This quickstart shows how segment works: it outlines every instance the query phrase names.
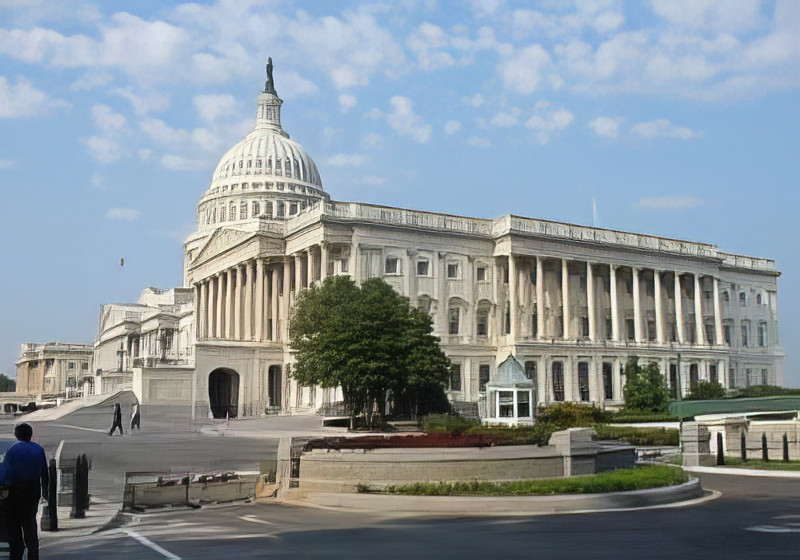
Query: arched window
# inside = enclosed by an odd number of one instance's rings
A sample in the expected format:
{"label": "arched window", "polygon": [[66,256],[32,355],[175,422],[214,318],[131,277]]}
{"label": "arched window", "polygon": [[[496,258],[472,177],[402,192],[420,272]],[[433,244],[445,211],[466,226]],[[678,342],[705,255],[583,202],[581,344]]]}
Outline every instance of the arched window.
{"label": "arched window", "polygon": [[292,167],[290,158],[287,157],[285,160],[284,170],[285,172],[285,176],[288,177],[292,177]]}
{"label": "arched window", "polygon": [[762,305],[762,296],[759,292],[756,297],[756,301],[757,305]]}

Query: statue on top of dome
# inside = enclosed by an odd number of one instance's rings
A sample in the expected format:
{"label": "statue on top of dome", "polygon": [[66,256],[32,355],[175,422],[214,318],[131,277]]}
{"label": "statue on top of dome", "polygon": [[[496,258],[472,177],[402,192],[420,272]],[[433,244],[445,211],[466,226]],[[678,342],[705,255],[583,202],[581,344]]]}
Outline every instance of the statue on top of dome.
{"label": "statue on top of dome", "polygon": [[277,93],[274,86],[273,73],[272,74],[273,69],[272,58],[268,56],[268,62],[266,66],[267,80],[265,86],[264,93],[270,93],[277,96]]}

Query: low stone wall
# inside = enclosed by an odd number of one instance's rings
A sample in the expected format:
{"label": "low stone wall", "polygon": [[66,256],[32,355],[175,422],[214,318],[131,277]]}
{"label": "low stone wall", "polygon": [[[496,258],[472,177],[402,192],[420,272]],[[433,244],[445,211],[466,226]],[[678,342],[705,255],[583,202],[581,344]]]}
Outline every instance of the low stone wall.
{"label": "low stone wall", "polygon": [[[761,459],[762,455],[762,435],[767,435],[768,456],[770,460],[783,460],[783,435],[787,435],[790,460],[800,460],[800,421],[795,420],[787,421],[767,421],[727,419],[716,429],[724,434],[725,455],[741,457],[741,434],[745,433],[745,442],[748,457]],[[710,426],[713,431],[715,426]]]}
{"label": "low stone wall", "polygon": [[255,474],[239,474],[236,479],[213,482],[192,482],[188,484],[188,477],[179,483],[172,485],[164,485],[154,481],[150,482],[126,482],[123,508],[127,510],[138,508],[149,508],[179,505],[230,502],[254,497],[259,476]]}
{"label": "low stone wall", "polygon": [[[292,476],[287,479],[285,474],[277,483],[286,489],[291,487],[310,492],[357,492],[361,486],[374,490],[381,490],[389,486],[425,482],[509,481],[559,477],[594,473],[617,468],[632,467],[635,463],[635,449],[629,446],[606,447],[592,441],[594,430],[579,428],[555,433],[551,438],[552,446],[506,446],[475,448],[396,448],[365,450],[316,450],[291,454],[290,449],[292,443],[289,439],[281,440],[278,455],[279,459],[278,474],[292,472]],[[289,462],[282,469],[281,460]]]}

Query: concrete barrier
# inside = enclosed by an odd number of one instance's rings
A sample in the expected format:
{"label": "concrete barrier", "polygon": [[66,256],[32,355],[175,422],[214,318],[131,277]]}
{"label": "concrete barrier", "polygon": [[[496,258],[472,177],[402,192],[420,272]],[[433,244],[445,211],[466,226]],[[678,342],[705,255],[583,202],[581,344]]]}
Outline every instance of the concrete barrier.
{"label": "concrete barrier", "polygon": [[130,473],[127,478],[123,506],[124,510],[195,504],[220,503],[249,499],[255,497],[257,485],[261,477],[258,473],[234,473],[236,478],[225,479],[217,475],[222,473],[213,473],[212,481],[197,481],[202,476],[197,474],[184,476],[177,480],[164,483],[156,473]]}

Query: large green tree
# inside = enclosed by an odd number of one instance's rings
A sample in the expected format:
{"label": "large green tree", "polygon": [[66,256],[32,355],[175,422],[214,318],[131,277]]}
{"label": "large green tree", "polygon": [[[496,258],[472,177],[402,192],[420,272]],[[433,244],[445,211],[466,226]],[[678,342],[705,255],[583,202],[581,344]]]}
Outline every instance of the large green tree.
{"label": "large green tree", "polygon": [[370,279],[358,286],[349,277],[335,276],[326,279],[320,287],[314,286],[300,293],[290,325],[291,344],[296,354],[296,363],[293,375],[300,384],[327,387],[341,387],[353,427],[357,416],[364,414],[369,424],[373,425],[375,412],[385,416],[387,400],[397,414],[417,415],[446,410],[448,406],[444,391],[448,374],[449,362],[432,333],[431,319],[426,313],[410,306],[408,301],[381,279]]}
{"label": "large green tree", "polygon": [[664,379],[656,362],[652,362],[644,366],[639,365],[637,356],[628,358],[624,371],[625,378],[624,399],[626,409],[653,412],[666,412],[669,407],[669,393]]}
{"label": "large green tree", "polygon": [[14,392],[16,389],[16,381],[8,377],[3,373],[0,373],[0,392]]}

